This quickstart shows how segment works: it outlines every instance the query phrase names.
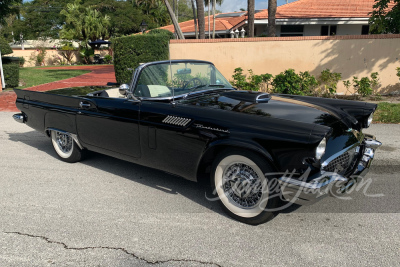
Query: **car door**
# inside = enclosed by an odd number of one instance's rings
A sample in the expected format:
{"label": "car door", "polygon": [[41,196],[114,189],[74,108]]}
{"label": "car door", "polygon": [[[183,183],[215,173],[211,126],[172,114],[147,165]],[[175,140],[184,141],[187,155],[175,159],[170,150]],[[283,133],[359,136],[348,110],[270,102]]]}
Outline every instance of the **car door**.
{"label": "car door", "polygon": [[90,101],[81,101],[79,111],[76,118],[78,136],[83,145],[92,150],[112,155],[119,154],[122,156],[127,156],[133,158],[140,158],[141,155],[139,135],[139,115],[140,103],[135,101],[124,98],[115,98],[89,97]]}

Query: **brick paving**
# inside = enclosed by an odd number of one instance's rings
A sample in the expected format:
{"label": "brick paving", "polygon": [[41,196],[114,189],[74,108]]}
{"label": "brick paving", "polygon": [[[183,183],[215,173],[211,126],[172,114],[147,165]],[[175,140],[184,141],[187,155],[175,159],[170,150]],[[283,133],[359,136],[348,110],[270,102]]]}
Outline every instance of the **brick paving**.
{"label": "brick paving", "polygon": [[[45,91],[58,89],[71,87],[88,86],[105,86],[109,83],[116,83],[114,71],[114,65],[99,65],[97,66],[80,66],[58,67],[45,67],[42,69],[74,69],[91,70],[91,72],[75,77],[40,85],[32,87],[26,88],[26,90],[37,91]],[[16,98],[16,94],[12,91],[5,91],[0,93],[0,111],[18,111],[15,105]]]}

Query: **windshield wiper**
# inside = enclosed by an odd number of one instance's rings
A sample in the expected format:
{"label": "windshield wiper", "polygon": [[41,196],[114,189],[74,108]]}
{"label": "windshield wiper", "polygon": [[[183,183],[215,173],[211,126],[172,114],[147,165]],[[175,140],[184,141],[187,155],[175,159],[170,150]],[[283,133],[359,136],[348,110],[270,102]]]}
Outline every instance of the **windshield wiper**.
{"label": "windshield wiper", "polygon": [[226,85],[218,84],[211,84],[207,85],[200,85],[193,88],[182,98],[185,99],[192,93],[197,89],[204,87],[217,87],[224,88],[225,86]]}

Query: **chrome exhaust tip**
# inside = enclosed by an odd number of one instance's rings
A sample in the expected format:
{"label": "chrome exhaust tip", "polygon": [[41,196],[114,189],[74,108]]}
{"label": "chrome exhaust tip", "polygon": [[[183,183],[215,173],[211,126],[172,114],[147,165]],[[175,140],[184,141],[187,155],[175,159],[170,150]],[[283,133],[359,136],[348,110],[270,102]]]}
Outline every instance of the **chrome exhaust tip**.
{"label": "chrome exhaust tip", "polygon": [[20,123],[25,123],[26,121],[24,114],[20,113],[16,114],[13,115],[14,120]]}

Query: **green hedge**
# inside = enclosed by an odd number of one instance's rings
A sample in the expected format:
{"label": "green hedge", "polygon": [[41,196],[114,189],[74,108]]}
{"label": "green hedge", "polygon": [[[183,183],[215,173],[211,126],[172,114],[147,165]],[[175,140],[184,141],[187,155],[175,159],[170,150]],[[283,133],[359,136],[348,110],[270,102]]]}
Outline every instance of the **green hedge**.
{"label": "green hedge", "polygon": [[117,38],[113,39],[114,55],[114,66],[116,79],[118,83],[130,83],[132,76],[132,70],[128,70],[128,68],[134,69],[138,67],[140,63],[144,63],[161,60],[167,60],[169,56],[169,51],[168,47],[170,36],[165,34],[145,34],[141,35],[137,35]]}
{"label": "green hedge", "polygon": [[4,64],[3,67],[5,83],[6,83],[6,88],[13,88],[18,87],[19,83],[19,65],[17,64]]}
{"label": "green hedge", "polygon": [[1,55],[3,56],[8,54],[12,54],[13,52],[13,51],[10,46],[6,41],[5,39],[1,38],[0,39],[0,47]]}
{"label": "green hedge", "polygon": [[174,34],[171,32],[167,30],[163,29],[155,29],[151,30],[147,33],[150,34],[163,34],[168,35],[170,39],[174,39]]}

